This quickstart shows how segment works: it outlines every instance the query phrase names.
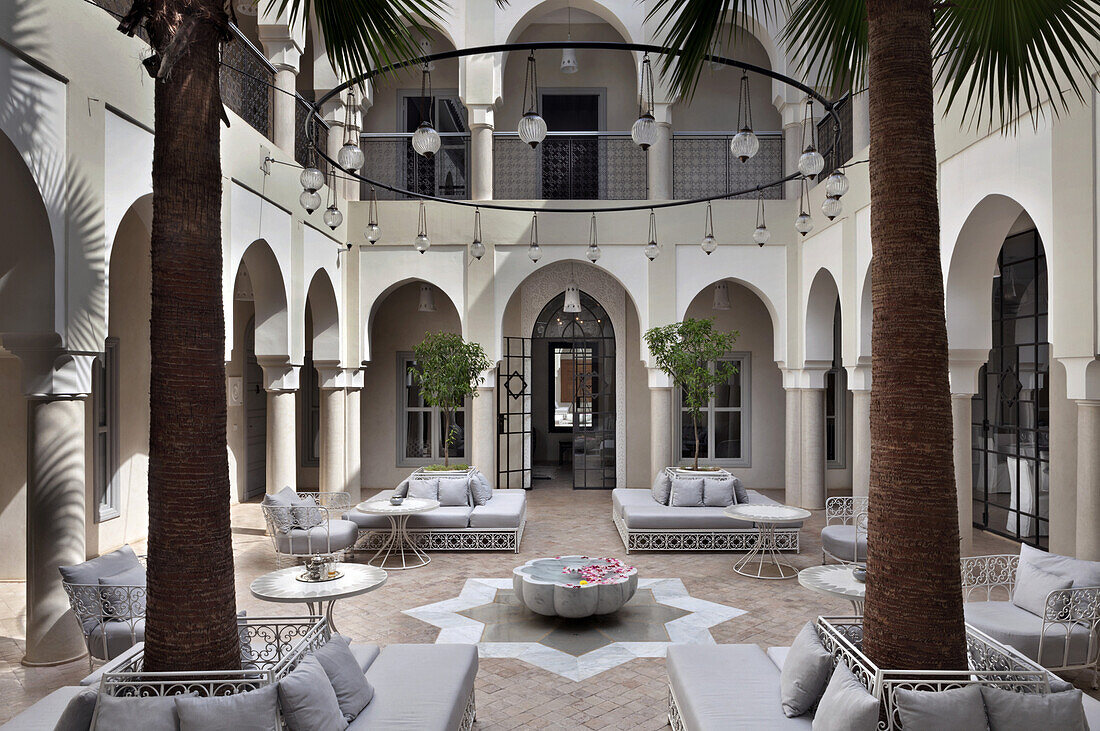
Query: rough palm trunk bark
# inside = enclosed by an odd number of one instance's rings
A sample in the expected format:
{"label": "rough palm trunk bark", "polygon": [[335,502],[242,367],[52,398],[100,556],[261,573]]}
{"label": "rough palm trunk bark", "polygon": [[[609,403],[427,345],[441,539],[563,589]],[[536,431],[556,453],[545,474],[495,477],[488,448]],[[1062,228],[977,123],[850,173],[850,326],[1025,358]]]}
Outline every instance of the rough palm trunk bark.
{"label": "rough palm trunk bark", "polygon": [[948,377],[948,356],[940,253],[931,53],[931,9],[928,0],[868,0],[870,156],[873,327],[872,332],[871,454],[867,592],[863,651],[882,668],[959,669],[967,667],[959,559],[959,533],[952,457],[952,421]]}
{"label": "rough palm trunk bark", "polygon": [[219,47],[227,19],[219,0],[155,0],[149,25],[154,47],[162,53],[175,34],[185,39],[167,75],[155,82],[155,131],[152,176],[153,187],[149,501],[148,598],[144,668],[150,671],[239,669],[240,651],[236,627],[234,569],[230,529],[228,464],[225,440],[226,420],[222,286]]}

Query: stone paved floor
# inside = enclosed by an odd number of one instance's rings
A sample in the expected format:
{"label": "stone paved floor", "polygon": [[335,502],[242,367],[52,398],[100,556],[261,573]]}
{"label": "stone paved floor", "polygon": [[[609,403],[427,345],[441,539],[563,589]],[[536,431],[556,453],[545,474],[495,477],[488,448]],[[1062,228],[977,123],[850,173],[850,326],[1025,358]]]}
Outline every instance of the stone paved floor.
{"label": "stone paved floor", "polygon": [[[610,494],[602,491],[576,491],[539,482],[529,497],[528,522],[520,553],[434,553],[429,567],[406,572],[390,572],[388,583],[379,590],[335,605],[336,626],[356,640],[381,644],[434,641],[439,629],[405,615],[401,611],[456,596],[468,577],[507,578],[513,567],[534,557],[570,553],[626,557],[610,516]],[[550,728],[633,729],[665,729],[666,683],[663,659],[637,659],[578,683],[514,659],[482,659],[477,679],[478,729]],[[680,577],[692,596],[740,608],[747,612],[710,630],[718,643],[756,643],[763,647],[788,644],[802,625],[818,614],[847,614],[851,605],[805,590],[795,581],[760,581],[733,574],[731,554],[685,553],[637,553],[628,558],[644,577]],[[51,668],[26,668],[20,665],[24,640],[23,584],[0,584],[0,723],[60,685],[75,683],[89,671],[86,660]],[[251,579],[274,568],[271,543],[263,534],[263,519],[256,504],[233,506],[233,522],[239,606],[251,615],[294,614],[294,607],[264,603],[252,598],[247,589]],[[799,569],[821,563],[819,534],[824,512],[817,512],[802,532],[802,552],[790,559]],[[975,554],[1016,552],[1015,544],[990,534],[975,532]]]}

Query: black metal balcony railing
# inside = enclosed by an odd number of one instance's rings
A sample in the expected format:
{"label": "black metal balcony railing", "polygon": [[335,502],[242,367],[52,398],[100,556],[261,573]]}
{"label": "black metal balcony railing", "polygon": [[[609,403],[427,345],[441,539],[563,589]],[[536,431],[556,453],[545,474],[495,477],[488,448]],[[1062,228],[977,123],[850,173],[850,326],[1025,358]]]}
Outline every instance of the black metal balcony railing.
{"label": "black metal balcony railing", "polygon": [[[414,151],[411,144],[411,134],[364,134],[360,140],[365,157],[365,164],[361,174],[374,180],[418,193],[453,199],[468,199],[470,194],[468,186],[469,154],[469,135],[465,133],[441,133],[441,148],[431,160],[425,158]],[[401,197],[388,190],[376,189],[377,199],[390,200]],[[361,187],[361,199],[366,200],[369,195],[369,185],[365,183]]]}
{"label": "black metal balcony railing", "polygon": [[[677,199],[692,199],[753,189],[757,185],[782,179],[784,172],[784,142],[782,132],[759,132],[760,149],[755,156],[743,163],[730,152],[731,135],[719,133],[676,133],[673,138],[673,197]],[[784,197],[784,186],[777,185],[763,190],[763,198],[780,199]],[[754,192],[736,197],[747,199],[754,198],[758,195]]]}
{"label": "black metal balcony railing", "polygon": [[533,150],[513,133],[498,133],[494,135],[493,173],[494,199],[638,200],[647,198],[647,156],[626,134],[594,132],[590,133],[550,133],[537,149]]}
{"label": "black metal balcony railing", "polygon": [[853,154],[852,105],[850,98],[835,108],[841,122],[841,130],[838,136],[836,123],[831,116],[825,116],[817,125],[818,146],[824,156],[825,162],[823,170],[818,179],[822,180],[843,164],[850,160]]}
{"label": "black metal balcony railing", "polygon": [[276,70],[267,60],[235,26],[230,26],[234,36],[232,41],[223,45],[222,60],[223,64],[220,82],[222,101],[233,111],[255,129],[270,139],[272,132],[271,126],[274,86]]}

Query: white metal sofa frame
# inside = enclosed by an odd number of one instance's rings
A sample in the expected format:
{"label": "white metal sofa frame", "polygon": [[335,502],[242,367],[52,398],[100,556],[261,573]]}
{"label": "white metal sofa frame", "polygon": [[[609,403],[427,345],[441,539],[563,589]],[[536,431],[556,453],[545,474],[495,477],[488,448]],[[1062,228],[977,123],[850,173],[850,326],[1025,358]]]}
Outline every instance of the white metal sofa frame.
{"label": "white metal sofa frame", "polygon": [[867,536],[868,504],[868,498],[859,496],[828,497],[826,501],[825,525],[854,525],[856,529],[855,540],[853,547],[853,555],[851,559],[834,555],[828,551],[822,545],[822,565],[826,564],[828,557],[841,564],[852,564],[861,563],[858,559],[858,542],[860,535]]}
{"label": "white metal sofa frame", "polygon": [[[958,671],[926,670],[890,670],[877,668],[861,651],[863,630],[861,617],[818,617],[816,625],[823,647],[833,655],[833,666],[843,662],[875,698],[884,705],[878,728],[884,731],[895,731],[903,728],[895,698],[897,689],[939,691],[977,684],[994,686],[1017,692],[1046,694],[1050,692],[1050,675],[1046,670],[1011,647],[998,642],[974,627],[967,625],[966,639],[969,669]],[[670,683],[668,719],[674,731],[688,731],[682,720],[680,706]]]}
{"label": "white metal sofa frame", "polygon": [[[406,533],[420,549],[427,551],[507,551],[518,553],[526,521],[526,505],[516,528],[481,528],[477,527],[453,528],[407,528]],[[391,536],[391,527],[377,528],[359,528],[356,551],[377,551],[383,548]],[[409,476],[409,480],[425,480],[438,477],[440,473],[418,470]],[[467,471],[467,477],[473,472],[472,468]]]}
{"label": "white metal sofa frame", "polygon": [[[70,606],[80,627],[89,651],[89,668],[93,670],[96,660],[106,662],[109,658],[107,622],[126,624],[130,634],[130,647],[139,641],[136,634],[138,622],[145,619],[147,586],[131,585],[106,586],[98,584],[73,584],[62,580],[62,585],[68,597]],[[92,634],[98,629],[102,647],[102,655],[97,657],[95,648],[98,643],[92,641]],[[145,564],[145,556],[138,556],[139,561]]]}
{"label": "white metal sofa frame", "polygon": [[[1037,658],[1043,658],[1044,641],[1049,637],[1057,637],[1063,645],[1062,664],[1048,667],[1051,671],[1092,670],[1093,689],[1100,687],[1100,587],[1075,587],[1050,592],[1045,601]],[[963,600],[969,602],[974,595],[984,595],[985,601],[995,601],[995,594],[1003,593],[1004,601],[1011,601],[1015,589],[1016,577],[1020,557],[1014,553],[961,558]],[[1068,664],[1071,646],[1069,633],[1075,627],[1085,627],[1089,633],[1089,642],[1084,664]]]}
{"label": "white metal sofa frame", "polygon": [[[758,528],[709,529],[631,529],[612,507],[612,518],[628,555],[633,551],[727,551],[739,552],[752,550],[759,536]],[[799,553],[799,533],[801,529],[796,527],[777,527],[774,532],[777,552]]]}
{"label": "white metal sofa frame", "polygon": [[[298,491],[299,496],[313,496],[317,502],[317,507],[309,506],[294,508],[272,505],[261,505],[265,519],[267,533],[271,538],[276,557],[277,568],[296,564],[300,559],[317,555],[337,555],[339,560],[344,560],[353,547],[332,549],[331,534],[331,524],[333,520],[339,520],[351,509],[351,498],[348,492]],[[311,537],[297,538],[289,534],[281,534],[275,516],[275,510],[320,510],[324,516],[324,539]],[[280,551],[279,535],[283,535],[289,544],[290,552]],[[295,549],[301,547],[307,549],[304,553]]]}

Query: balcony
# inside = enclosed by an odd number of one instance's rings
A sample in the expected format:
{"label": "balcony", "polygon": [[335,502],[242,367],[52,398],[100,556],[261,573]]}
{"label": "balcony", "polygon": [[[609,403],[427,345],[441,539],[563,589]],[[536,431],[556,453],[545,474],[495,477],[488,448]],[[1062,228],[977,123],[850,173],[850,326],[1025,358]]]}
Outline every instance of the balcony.
{"label": "balcony", "polygon": [[[494,133],[493,168],[494,199],[505,200],[645,200],[648,196],[648,156],[624,132],[550,133],[535,151],[520,140],[515,132]],[[674,198],[722,197],[731,192],[753,189],[757,184],[783,178],[783,137],[781,133],[760,133],[760,153],[744,164],[735,159],[729,151],[730,135],[719,133],[686,133],[674,135],[672,153]],[[381,182],[423,194],[455,199],[468,199],[469,134],[463,133],[442,133],[440,151],[431,161],[416,154],[411,147],[411,134],[363,134],[362,143],[366,158],[363,174]],[[782,185],[764,190],[764,198],[783,198]],[[393,199],[401,197],[389,191],[376,190],[378,199]],[[363,185],[363,198],[369,195],[369,186]],[[738,197],[755,198],[755,192]]]}

